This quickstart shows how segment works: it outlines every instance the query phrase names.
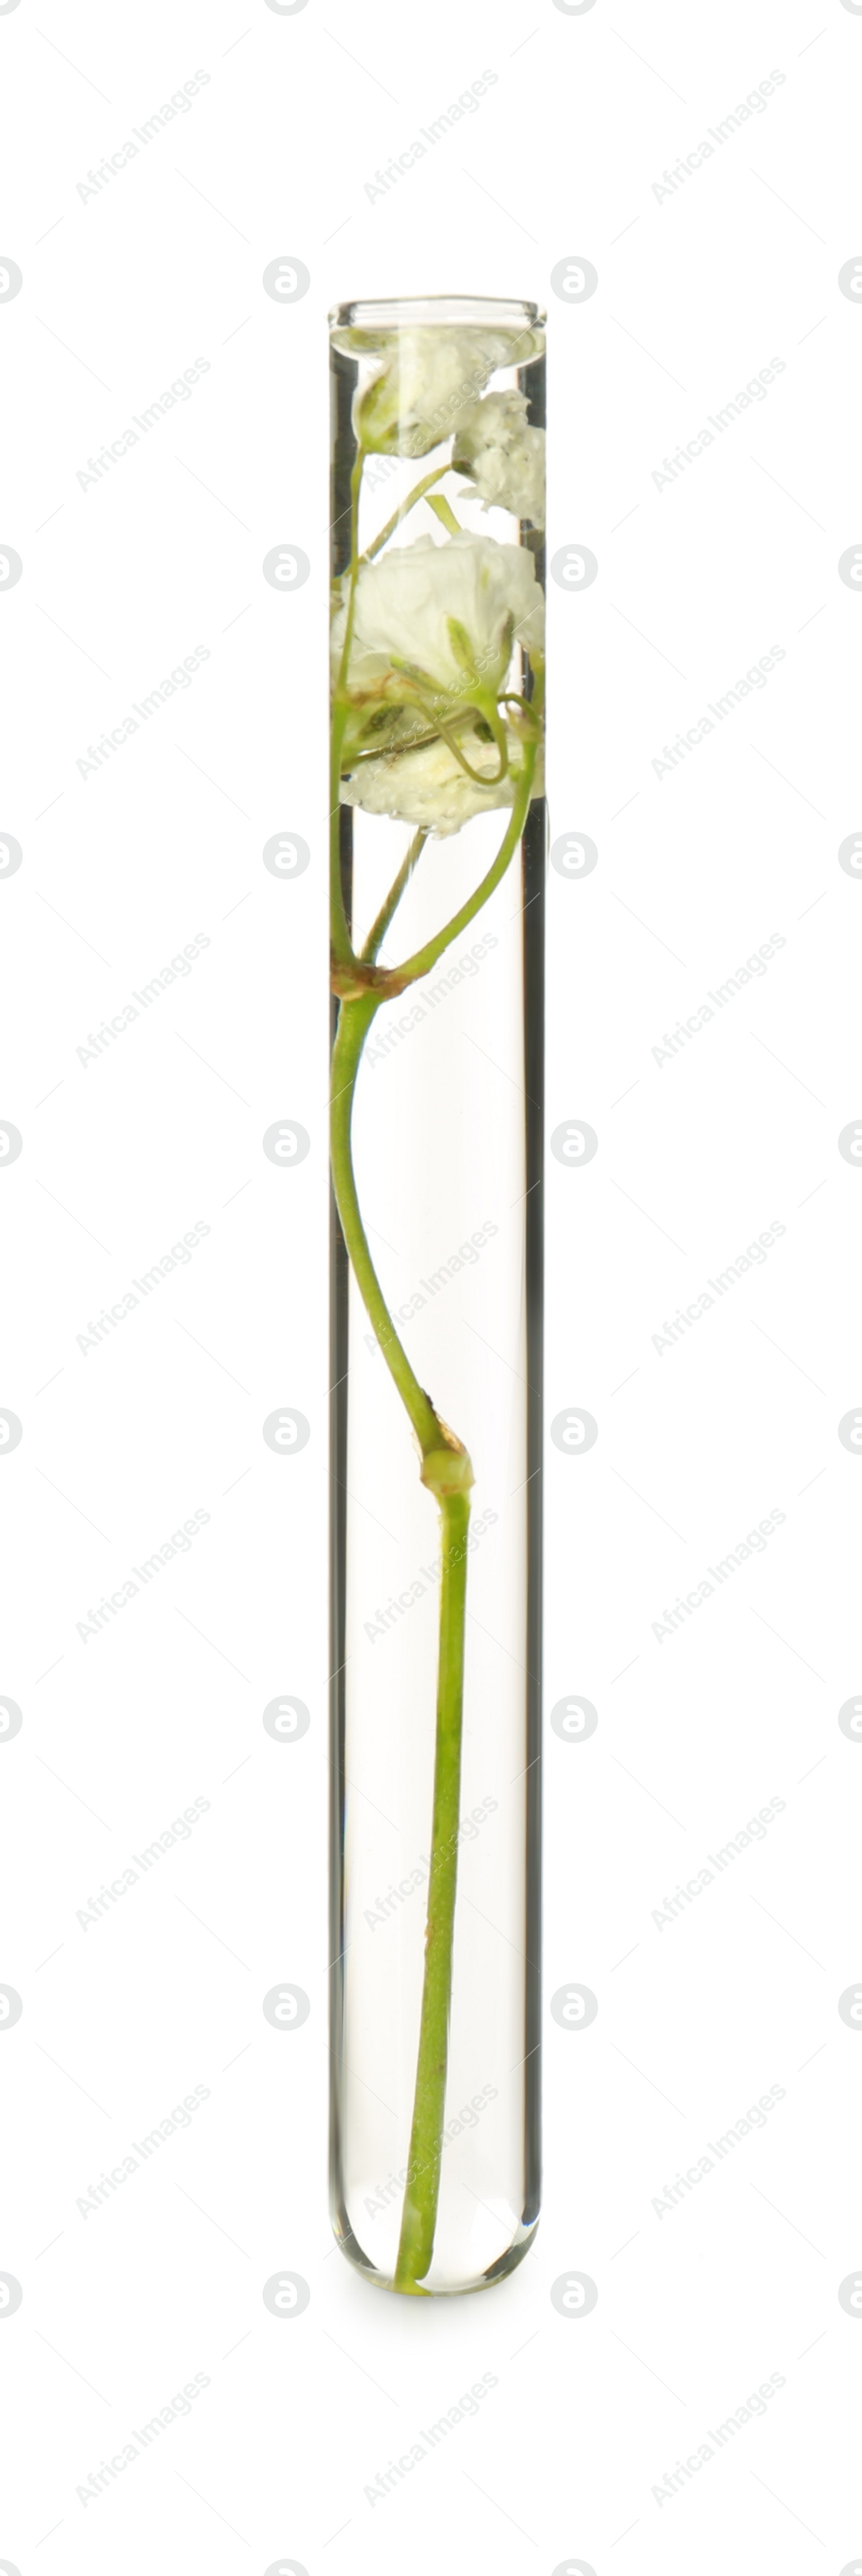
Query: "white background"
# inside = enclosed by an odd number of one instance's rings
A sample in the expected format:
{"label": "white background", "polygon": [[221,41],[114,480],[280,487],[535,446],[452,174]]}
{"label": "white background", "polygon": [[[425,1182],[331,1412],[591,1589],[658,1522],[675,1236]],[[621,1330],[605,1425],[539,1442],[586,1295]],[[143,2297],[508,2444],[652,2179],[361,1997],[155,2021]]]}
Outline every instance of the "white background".
{"label": "white background", "polygon": [[[1,535],[24,569],[0,598],[4,750],[1,823],[24,857],[1,887],[3,1116],[24,1139],[1,1179],[4,1329],[0,1399],[24,1428],[0,1466],[4,1603],[1,1685],[24,1719],[1,1749],[3,1837],[1,1974],[24,2008],[1,2032],[3,2181],[0,2263],[24,2294],[0,2320],[0,2560],[27,2575],[87,2569],[500,2570],[844,2569],[862,2548],[857,2446],[862,2338],[837,2289],[861,2262],[858,2035],[836,2008],[862,1970],[858,1896],[862,1754],[837,1712],[859,1690],[860,1466],[836,1426],[862,1399],[858,1314],[859,1175],[836,1141],[862,1110],[857,1048],[861,892],[837,851],[862,824],[858,770],[861,603],[836,566],[862,535],[859,459],[860,313],[837,274],[862,247],[857,187],[862,13],[850,0],[477,8],[212,0],[119,11],[98,0],[2,0],[0,250],[24,277],[1,311]],[[583,1692],[599,1710],[589,1743],[546,1739],[546,2206],[532,2257],[490,2296],[436,2306],[376,2298],[333,2249],[326,2212],[325,1609],[327,307],[338,297],[444,290],[530,296],[549,304],[550,547],[587,543],[600,565],[591,589],[549,598],[551,833],[589,833],[599,862],[582,882],[549,872],[548,1127],[588,1119],[600,1150],[583,1172],[548,1162],[548,1415],[583,1404],[600,1424],[588,1458],[547,1455],[547,1704]],[[76,762],[198,644],[210,653],[189,687],[84,778]],[[93,1636],[77,1624],[197,1509],[211,1515],[194,1543]],[[210,1800],[195,1829],[87,1929],[76,1916],[195,1797]],[[371,201],[365,183],[490,66],[498,80],[423,160]],[[210,1230],[192,1257],[86,1352],[76,1337],[200,1219]],[[78,471],[202,354],[210,373],[89,488]],[[201,930],[211,943],[190,970],[87,1064],[76,1051]],[[75,2203],[196,2086],[210,2098],[88,2218]],[[652,761],[775,644],[785,660],[666,775]],[[777,354],[785,372],[664,489],[653,473]],[[498,2384],[376,2505],[363,2490],[485,2372]],[[211,75],[184,113],[85,200],[86,175],[203,66]],[[785,947],[667,1062],[652,1050],[777,929]],[[652,1338],[777,1217],[785,1235],[667,1350]],[[663,1613],[773,1509],[784,1525],[668,1636]],[[652,2203],[773,2085],[785,2098],[662,2217]],[[87,2504],[75,2492],[197,2373],[210,2384]],[[785,83],[663,199],[654,186],[778,66]],[[784,1811],[669,1923],[664,1903],[773,1797]],[[662,2479],[774,2373],[785,2383],[662,2502]],[[292,1462],[263,1447],[263,1417],[285,1403],[308,1415],[312,1439]],[[312,2000],[304,2028],[283,2036],[263,2020],[263,1993],[288,1977]],[[308,1127],[312,1152],[294,1173],[264,1159],[263,1130],[283,1116]],[[572,1978],[596,1991],[598,2018],[579,2036],[551,2020],[549,1997]],[[265,585],[263,554],[284,541],[304,547],[312,577],[291,597]],[[288,2324],[266,2311],[262,2284],[284,2266],[308,2281],[310,2304]],[[311,289],[287,308],[263,292],[263,267],[280,254],[306,262]],[[309,841],[311,865],[292,883],[263,868],[264,841],[288,830]],[[550,290],[553,265],[581,253],[598,269],[596,294],[574,307]],[[312,1712],[302,1742],[274,1742],[261,1712],[288,1691]],[[561,2316],[549,2291],[573,2267],[599,2288],[589,2317]]]}

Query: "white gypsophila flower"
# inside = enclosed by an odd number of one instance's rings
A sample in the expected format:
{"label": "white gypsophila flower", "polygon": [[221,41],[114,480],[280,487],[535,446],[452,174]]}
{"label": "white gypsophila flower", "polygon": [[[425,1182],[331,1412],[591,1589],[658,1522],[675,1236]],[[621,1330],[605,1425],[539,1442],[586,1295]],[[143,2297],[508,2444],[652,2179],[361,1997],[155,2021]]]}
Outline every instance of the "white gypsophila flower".
{"label": "white gypsophila flower", "polygon": [[[498,781],[499,757],[497,745],[470,731],[459,737],[460,747],[473,769],[488,772],[487,784],[479,784],[462,770],[447,742],[440,738],[425,746],[390,757],[361,760],[352,775],[342,781],[341,801],[377,815],[386,815],[429,830],[441,838],[455,833],[475,814],[513,805],[519,785],[523,745],[510,730],[507,735],[510,766],[504,778]],[[540,746],[530,795],[543,794],[542,752]]]}
{"label": "white gypsophila flower", "polygon": [[[405,548],[393,548],[359,570],[346,687],[351,698],[405,696],[405,686],[397,665],[458,700],[496,693],[506,676],[514,642],[520,642],[534,664],[544,651],[544,598],[529,550],[502,544],[489,537],[461,531],[438,546],[430,536],[421,537]],[[339,672],[347,615],[346,576],[331,636],[333,677]],[[465,646],[473,662],[472,674],[465,666]]]}
{"label": "white gypsophila flower", "polygon": [[474,405],[457,427],[453,449],[453,467],[469,475],[486,507],[497,504],[541,531],[545,524],[545,432],[528,424],[526,396],[514,390],[491,393]]}
{"label": "white gypsophila flower", "polygon": [[367,451],[422,457],[451,436],[499,367],[523,365],[544,346],[543,335],[529,328],[444,327],[440,324],[374,331],[354,330],[336,335],[337,345],[352,352],[373,354],[380,362],[368,380],[361,382],[353,401],[353,425],[357,439]]}

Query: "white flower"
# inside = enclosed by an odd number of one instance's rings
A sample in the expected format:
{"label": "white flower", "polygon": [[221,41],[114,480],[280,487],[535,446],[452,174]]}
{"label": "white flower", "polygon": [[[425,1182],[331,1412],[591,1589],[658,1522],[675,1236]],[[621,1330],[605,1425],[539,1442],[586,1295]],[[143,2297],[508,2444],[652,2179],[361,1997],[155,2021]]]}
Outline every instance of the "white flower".
{"label": "white flower", "polygon": [[[412,692],[404,671],[418,684],[468,703],[496,694],[506,679],[514,642],[520,642],[534,663],[544,650],[544,596],[536,580],[533,556],[527,549],[501,544],[489,537],[461,531],[440,545],[425,535],[406,548],[393,548],[359,570],[346,688],[351,697],[402,700]],[[338,678],[347,614],[345,576],[332,631],[333,677]]]}
{"label": "white flower", "polygon": [[422,457],[453,434],[497,368],[522,366],[544,346],[543,335],[528,328],[443,327],[440,323],[375,331],[352,330],[335,336],[337,344],[353,353],[375,353],[381,362],[369,380],[360,385],[354,398],[353,423],[357,440],[368,450]]}
{"label": "white flower", "polygon": [[456,432],[453,450],[453,467],[470,475],[485,506],[497,504],[541,531],[545,524],[545,433],[527,423],[527,398],[517,390],[491,393],[464,414]]}
{"label": "white flower", "polygon": [[[488,773],[488,784],[478,785],[459,765],[447,742],[440,738],[427,745],[390,756],[359,761],[352,775],[341,782],[341,801],[378,815],[387,815],[433,831],[439,838],[454,834],[475,814],[513,805],[519,785],[523,746],[511,730],[507,735],[510,766],[504,778],[498,781],[499,757],[497,743],[484,741],[476,732],[469,731],[459,736],[460,747],[473,769]],[[541,748],[538,755],[531,794],[538,797],[543,793]]]}

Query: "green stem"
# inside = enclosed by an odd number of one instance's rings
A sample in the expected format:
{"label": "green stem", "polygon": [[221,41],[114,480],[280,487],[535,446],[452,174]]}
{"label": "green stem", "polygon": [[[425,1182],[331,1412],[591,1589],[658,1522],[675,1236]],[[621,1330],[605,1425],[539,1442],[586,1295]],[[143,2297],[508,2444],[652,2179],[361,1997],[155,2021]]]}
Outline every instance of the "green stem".
{"label": "green stem", "polygon": [[[431,717],[436,724],[437,734],[445,740],[457,763],[473,783],[485,787],[500,784],[508,769],[508,754],[505,731],[496,717],[496,708],[483,697],[478,696],[468,703],[468,708],[474,704],[490,723],[501,759],[498,772],[491,775],[475,770],[461,749],[454,728],[455,723],[465,721],[461,713],[450,722],[437,707],[428,708],[411,672],[406,671],[412,687],[412,701],[427,718]],[[393,667],[402,670],[407,668],[393,656]]]}
{"label": "green stem", "polygon": [[497,779],[488,781],[493,784],[499,783],[509,770],[508,740],[505,721],[500,717],[497,700],[492,696],[484,700],[477,698],[476,702],[492,733],[500,756],[500,767]]}
{"label": "green stem", "polygon": [[427,491],[451,469],[448,463],[429,473],[418,482],[390,518],[361,558],[363,564],[369,563],[379,552],[403,520],[425,495]]}
{"label": "green stem", "polygon": [[334,1188],[347,1251],[376,1337],[416,1434],[422,1454],[421,1481],[438,1501],[441,1529],[441,1579],[434,1802],[423,1993],[407,2189],[394,2287],[418,2295],[432,2255],[438,2201],[448,2045],[457,1864],[464,1676],[467,1540],[473,1470],[466,1450],[445,1427],[414,1373],[392,1322],[372,1260],[358,1202],[351,1153],[352,1108],[363,1045],[381,998],[365,994],[341,1004],[332,1063],[331,1154]]}
{"label": "green stem", "polygon": [[[537,750],[537,744],[528,744],[525,748],[519,787],[508,828],[494,863],[474,893],[444,927],[418,951],[391,972],[387,990],[393,997],[430,971],[451,941],[459,935],[489,898],[504,874],[523,829],[531,795]],[[537,674],[536,696],[532,703],[541,703],[539,675]]]}
{"label": "green stem", "polygon": [[[425,2295],[421,2286],[432,2260],[439,2199],[452,1986],[463,1720],[467,1561],[472,1466],[468,1454],[442,1424],[436,1409],[416,1378],[391,1319],[371,1255],[358,1202],[351,1150],[353,1099],[364,1042],[384,995],[369,991],[341,1003],[332,1064],[331,1156],[335,1194],[348,1255],[379,1345],[417,1437],[422,1456],[421,1481],[438,1500],[441,1534],[440,1610],[433,1810],[423,1986],[406,2189],[393,2287],[409,2295]],[[521,829],[528,804],[534,754],[527,751],[520,795],[495,865],[472,901],[473,912],[498,883]],[[379,943],[426,836],[416,833],[367,943],[369,950]],[[458,915],[441,942],[455,935]]]}
{"label": "green stem", "polygon": [[346,1247],[375,1335],[419,1441],[424,1461],[442,1448],[442,1429],[431,1402],[416,1378],[394,1326],[375,1269],[361,1217],[352,1162],[351,1139],[352,1114],[356,1080],[365,1039],[382,997],[372,992],[341,1003],[332,1060],[331,1155],[334,1188]]}
{"label": "green stem", "polygon": [[423,731],[418,729],[388,745],[382,750],[379,742],[359,747],[350,754],[350,767],[356,768],[369,762],[379,762],[385,758],[388,767],[416,749],[438,739],[439,725],[436,717]]}
{"label": "green stem", "polygon": [[469,1496],[456,1494],[440,1502],[442,1544],[439,1653],[433,1815],[423,1990],[414,2104],[402,2221],[394,2282],[395,2288],[416,2295],[432,2260],[439,2194],[452,1981],[460,1796]]}

